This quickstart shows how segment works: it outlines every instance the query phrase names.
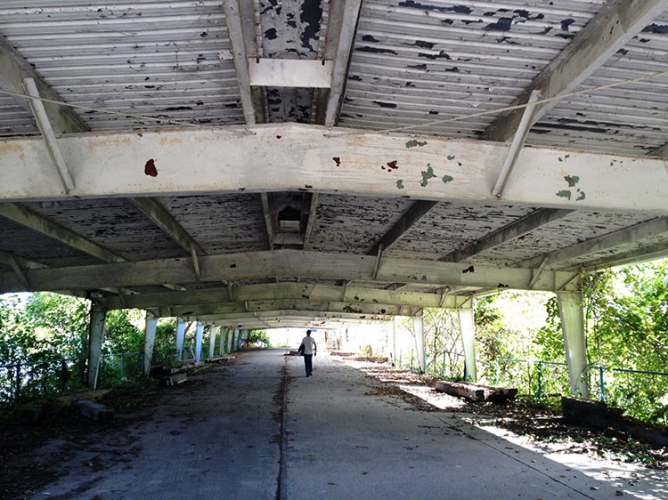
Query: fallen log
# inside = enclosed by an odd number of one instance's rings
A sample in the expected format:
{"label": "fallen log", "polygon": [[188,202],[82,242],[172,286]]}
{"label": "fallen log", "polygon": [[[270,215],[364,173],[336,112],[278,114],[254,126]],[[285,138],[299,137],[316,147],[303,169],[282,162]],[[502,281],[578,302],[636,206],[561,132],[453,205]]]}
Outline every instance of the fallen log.
{"label": "fallen log", "polygon": [[465,382],[460,382],[438,381],[436,384],[436,391],[464,398],[471,401],[476,402],[487,401],[499,403],[514,399],[519,391],[515,388],[509,388],[490,386]]}
{"label": "fallen log", "polygon": [[649,425],[632,417],[624,416],[622,410],[617,408],[611,408],[603,402],[571,397],[562,397],[562,412],[565,419],[572,424],[587,426],[602,429],[611,429],[628,434],[634,438],[664,446],[668,445],[668,429]]}

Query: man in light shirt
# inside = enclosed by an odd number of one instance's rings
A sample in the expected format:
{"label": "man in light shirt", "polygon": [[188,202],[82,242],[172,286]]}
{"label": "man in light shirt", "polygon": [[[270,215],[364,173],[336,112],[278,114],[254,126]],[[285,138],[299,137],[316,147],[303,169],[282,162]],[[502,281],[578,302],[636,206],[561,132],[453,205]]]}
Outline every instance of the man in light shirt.
{"label": "man in light shirt", "polygon": [[315,340],[311,336],[311,330],[306,330],[306,337],[303,338],[301,343],[300,350],[303,354],[305,363],[306,377],[312,376],[313,368],[312,362],[313,356],[317,355],[317,346]]}

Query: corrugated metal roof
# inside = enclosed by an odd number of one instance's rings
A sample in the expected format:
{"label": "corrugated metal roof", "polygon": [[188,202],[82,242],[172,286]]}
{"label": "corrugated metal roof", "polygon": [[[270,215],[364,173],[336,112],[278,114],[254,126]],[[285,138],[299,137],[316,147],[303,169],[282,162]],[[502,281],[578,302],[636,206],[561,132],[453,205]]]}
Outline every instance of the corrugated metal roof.
{"label": "corrugated metal roof", "polygon": [[[223,12],[220,1],[108,2],[99,5],[89,2],[69,2],[65,5],[59,0],[36,2],[8,0],[0,8],[0,31],[8,40],[68,103],[89,107],[95,110],[77,110],[84,121],[92,130],[113,130],[129,128],[148,128],[167,124],[166,119],[203,124],[235,124],[243,122],[238,86]],[[123,113],[149,116],[159,121],[131,118]],[[110,110],[120,113],[111,115],[96,110]]]}
{"label": "corrugated metal roof", "polygon": [[[331,0],[240,0],[240,12],[225,9],[221,0],[108,0],[6,0],[0,4],[0,32],[16,50],[19,66],[34,70],[62,100],[79,107],[74,111],[91,131],[122,131],[191,125],[208,128],[245,124],[244,116],[257,116],[257,122],[322,123],[330,90],[285,86],[250,87],[240,76],[251,58],[322,60],[325,54],[350,54],[349,64],[341,66],[344,88],[336,120],[340,127],[458,138],[490,137],[489,126],[558,60],[578,33],[588,33],[587,24],[612,4],[604,0],[363,0],[356,25],[350,11],[343,14]],[[297,225],[306,250],[361,256],[378,249],[385,237],[400,235],[378,256],[428,262],[461,253],[511,228],[522,232],[467,256],[467,263],[504,267],[536,267],[548,254],[605,238],[605,249],[571,256],[548,264],[548,269],[572,269],[668,248],[668,240],[654,214],[630,210],[604,212],[578,209],[544,223],[532,224],[553,205],[529,206],[494,200],[479,202],[450,199],[431,206],[431,200],[353,195],[345,189],[319,192],[307,178],[302,192],[231,192],[223,182],[207,195],[184,194],[153,199],[207,255],[254,252],[299,245],[276,243],[272,228],[285,204],[298,199]],[[668,76],[641,81],[559,100],[532,128],[526,144],[622,154],[642,155],[668,144]],[[25,203],[38,217],[66,228],[132,261],[168,258],[189,259],[192,254],[125,197]],[[581,83],[578,91],[668,70],[668,13],[663,13]],[[0,251],[49,266],[100,263],[97,259],[0,217]],[[0,94],[0,137],[40,134],[22,98]],[[443,287],[432,283],[395,284],[361,280],[355,286],[374,288],[405,286],[405,290],[437,291]],[[236,284],[303,281],[297,268],[293,275],[241,280]],[[337,27],[350,21],[352,46],[337,47]],[[16,83],[0,70],[0,89],[16,90]],[[219,286],[194,280],[177,286],[195,289]],[[651,230],[636,237],[627,229],[652,224]],[[305,281],[342,285],[326,276]],[[455,293],[474,294],[476,287],[459,287]],[[135,288],[136,293],[166,289],[148,286]],[[12,268],[6,258],[0,266],[5,272]],[[221,149],[220,162],[229,161]]]}

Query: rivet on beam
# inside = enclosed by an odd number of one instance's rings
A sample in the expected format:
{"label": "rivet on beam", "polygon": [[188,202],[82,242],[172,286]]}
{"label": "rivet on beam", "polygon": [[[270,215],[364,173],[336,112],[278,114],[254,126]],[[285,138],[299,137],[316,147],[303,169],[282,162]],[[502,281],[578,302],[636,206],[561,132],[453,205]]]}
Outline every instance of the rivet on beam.
{"label": "rivet on beam", "polygon": [[533,119],[536,109],[536,104],[531,104],[538,101],[540,97],[540,91],[533,90],[529,98],[528,102],[517,130],[515,134],[500,174],[492,193],[496,197],[500,199],[506,184],[510,176],[512,170],[518,158],[520,152],[526,140],[528,134],[533,123]]}
{"label": "rivet on beam", "polygon": [[57,168],[66,193],[69,194],[75,187],[74,183],[69,172],[65,161],[57,142],[55,134],[49,120],[38,90],[35,82],[33,78],[24,78],[24,88],[28,95],[32,97],[28,99],[38,126],[51,156]]}

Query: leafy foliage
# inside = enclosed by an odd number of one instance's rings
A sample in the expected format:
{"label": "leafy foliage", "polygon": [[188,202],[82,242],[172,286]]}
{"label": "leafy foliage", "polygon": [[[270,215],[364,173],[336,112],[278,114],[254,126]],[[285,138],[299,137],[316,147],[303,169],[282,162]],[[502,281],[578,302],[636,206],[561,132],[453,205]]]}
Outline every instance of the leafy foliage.
{"label": "leafy foliage", "polygon": [[264,330],[250,330],[247,335],[246,345],[250,347],[261,347],[268,348],[272,347],[271,341],[266,331]]}

